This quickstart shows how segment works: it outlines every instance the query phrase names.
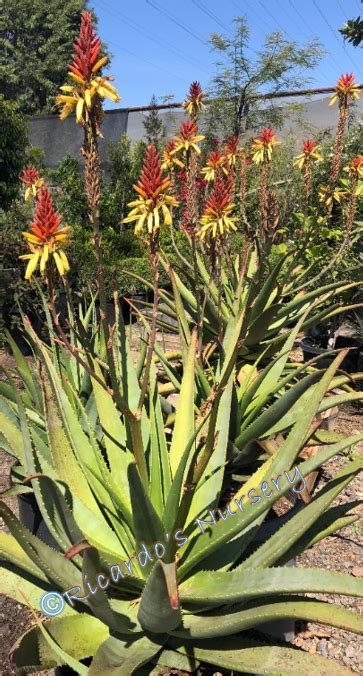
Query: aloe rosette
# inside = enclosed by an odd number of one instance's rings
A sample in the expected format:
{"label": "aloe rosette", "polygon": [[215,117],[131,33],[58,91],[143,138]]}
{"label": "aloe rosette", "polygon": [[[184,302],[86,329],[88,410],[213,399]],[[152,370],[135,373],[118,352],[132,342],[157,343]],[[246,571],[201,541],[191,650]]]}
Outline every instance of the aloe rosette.
{"label": "aloe rosette", "polygon": [[[139,372],[132,362],[123,324],[119,317],[117,365],[121,410],[115,404],[112,394],[101,385],[106,373],[98,358],[88,355],[97,378],[91,378],[91,394],[85,406],[78,392],[59,370],[51,350],[27,327],[39,365],[44,417],[36,422],[26,407],[26,393],[12,389],[14,400],[3,415],[8,448],[19,458],[24,469],[24,485],[32,487],[44,519],[61,551],[55,551],[29,532],[2,501],[0,513],[10,532],[0,534],[0,555],[12,565],[5,564],[0,579],[0,591],[38,611],[43,593],[81,587],[83,599],[67,605],[63,615],[46,621],[40,620],[18,640],[11,654],[16,666],[30,671],[66,663],[80,673],[131,673],[143,665],[151,671],[156,664],[192,671],[198,661],[250,673],[290,673],[304,667],[333,674],[349,672],[319,656],[299,652],[284,645],[249,639],[245,632],[273,618],[309,619],[361,633],[362,619],[347,609],[300,595],[317,592],[361,596],[363,582],[351,576],[330,571],[285,567],[285,562],[319,540],[358,518],[348,512],[353,504],[331,507],[333,501],[361,469],[361,460],[348,461],[324,488],[257,549],[258,533],[272,504],[291,487],[283,472],[297,464],[304,477],[327,460],[362,439],[363,434],[322,443],[318,455],[302,461],[298,455],[311,435],[311,424],[345,354],[338,354],[328,370],[319,372],[304,406],[304,416],[297,415],[273,453],[227,503],[222,501],[225,470],[229,455],[233,402],[239,395],[236,366],[243,313],[229,321],[213,377],[203,370],[197,352],[196,332],[185,338],[178,403],[173,414],[168,409],[158,383],[155,361],[150,370],[148,399],[139,412]],[[247,495],[264,480],[269,483],[281,474],[279,491],[255,505]],[[99,573],[109,577],[110,566],[121,566],[124,576],[90,596],[87,581],[94,586]],[[142,567],[134,556],[144,545],[151,550],[156,542],[164,543],[166,554]],[[181,529],[188,540],[182,547],[170,534]],[[217,525],[205,525],[203,535],[195,520],[210,521],[214,513]],[[128,575],[124,563],[134,558],[132,573]],[[280,416],[275,413],[269,424],[279,424]],[[89,668],[81,660],[93,657]]]}

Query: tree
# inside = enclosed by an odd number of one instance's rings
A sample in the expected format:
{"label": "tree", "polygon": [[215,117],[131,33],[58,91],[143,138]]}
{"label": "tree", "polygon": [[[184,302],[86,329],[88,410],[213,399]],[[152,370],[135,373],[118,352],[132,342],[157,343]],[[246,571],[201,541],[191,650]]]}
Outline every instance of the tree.
{"label": "tree", "polygon": [[17,101],[24,114],[35,114],[50,112],[54,103],[53,98],[61,84],[64,84],[67,65],[72,44],[79,31],[81,13],[86,7],[86,0],[18,0],[1,3],[0,30],[0,89],[7,99]]}
{"label": "tree", "polygon": [[143,124],[145,131],[146,140],[148,144],[153,144],[159,149],[164,139],[166,134],[166,130],[164,125],[159,115],[158,109],[156,108],[157,100],[154,94],[153,94],[150,102],[150,106],[154,106],[150,112],[143,121]]}
{"label": "tree", "polygon": [[0,139],[0,204],[2,209],[7,209],[17,194],[20,186],[19,179],[19,175],[25,163],[25,150],[27,142],[27,128],[25,120],[16,103],[7,100],[0,94],[0,126],[1,130]]}
{"label": "tree", "polygon": [[226,136],[239,135],[247,128],[266,124],[277,126],[281,124],[284,114],[271,100],[268,105],[261,105],[261,101],[255,98],[256,94],[277,93],[283,90],[299,87],[308,82],[308,77],[302,77],[302,72],[315,67],[323,54],[319,41],[314,39],[303,47],[294,42],[288,41],[282,32],[276,31],[266,36],[262,47],[255,57],[250,56],[249,48],[249,29],[244,17],[234,18],[235,29],[231,38],[217,33],[211,35],[209,41],[214,51],[218,54],[217,73],[212,80],[209,90],[209,97],[214,100],[207,106],[206,119],[207,132],[212,138],[222,133]]}
{"label": "tree", "polygon": [[346,24],[338,31],[344,36],[344,38],[354,46],[359,46],[363,39],[363,20],[359,15],[356,19],[347,20]]}

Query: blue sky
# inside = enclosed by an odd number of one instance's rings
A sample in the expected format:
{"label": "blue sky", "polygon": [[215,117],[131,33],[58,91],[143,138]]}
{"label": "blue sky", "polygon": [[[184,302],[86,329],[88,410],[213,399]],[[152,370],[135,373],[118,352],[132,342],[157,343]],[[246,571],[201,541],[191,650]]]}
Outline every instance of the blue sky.
{"label": "blue sky", "polygon": [[270,0],[90,0],[90,6],[94,8],[99,18],[99,34],[108,45],[113,57],[111,70],[122,98],[121,107],[148,105],[153,92],[161,103],[164,96],[173,94],[176,101],[182,100],[191,80],[199,80],[205,88],[215,70],[215,57],[207,43],[208,36],[213,32],[229,33],[232,28],[232,21],[235,16],[246,15],[251,33],[251,46],[257,51],[266,33],[281,29],[285,31],[287,38],[302,44],[318,36],[328,54],[311,74],[311,85],[317,87],[332,86],[342,72],[355,72],[359,81],[363,81],[363,67],[362,50],[345,43],[337,30],[346,20],[363,14],[363,5],[357,0]]}

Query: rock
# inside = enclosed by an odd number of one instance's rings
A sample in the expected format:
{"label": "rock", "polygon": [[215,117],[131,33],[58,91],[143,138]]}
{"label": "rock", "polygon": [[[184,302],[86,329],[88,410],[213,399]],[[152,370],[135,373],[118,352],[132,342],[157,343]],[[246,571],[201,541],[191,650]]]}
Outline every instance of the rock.
{"label": "rock", "polygon": [[363,566],[355,566],[351,571],[353,576],[358,577],[363,577]]}
{"label": "rock", "polygon": [[317,648],[317,652],[323,656],[326,657],[328,657],[328,641],[327,643],[326,639],[322,639],[319,643]]}

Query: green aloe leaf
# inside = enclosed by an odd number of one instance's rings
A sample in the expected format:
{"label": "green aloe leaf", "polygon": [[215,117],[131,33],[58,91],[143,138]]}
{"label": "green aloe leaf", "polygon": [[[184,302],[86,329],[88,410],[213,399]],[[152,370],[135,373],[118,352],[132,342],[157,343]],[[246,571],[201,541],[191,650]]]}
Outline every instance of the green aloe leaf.
{"label": "green aloe leaf", "polygon": [[56,587],[67,588],[81,584],[81,576],[79,571],[74,564],[63,556],[63,554],[53,549],[38,538],[30,533],[18,520],[7,506],[0,501],[0,514],[12,534],[28,556],[43,572],[47,577]]}
{"label": "green aloe leaf", "polygon": [[351,671],[332,660],[327,659],[288,647],[275,646],[270,644],[264,645],[264,642],[251,641],[242,637],[235,637],[231,639],[218,640],[218,647],[211,646],[209,641],[194,643],[185,642],[186,651],[193,657],[212,665],[216,665],[224,669],[250,674],[263,674],[269,676],[285,676],[302,673],[318,674],[322,676],[351,676]]}
{"label": "green aloe leaf", "polygon": [[8,443],[8,448],[11,454],[19,460],[23,465],[24,459],[23,440],[21,431],[17,425],[0,409],[0,421],[1,435],[5,437],[5,438]]}
{"label": "green aloe leaf", "polygon": [[186,359],[180,393],[178,401],[172,440],[170,451],[170,464],[173,477],[177,470],[182,454],[194,432],[195,427],[194,410],[194,386],[195,360],[197,344],[197,333],[193,332],[190,345]]}
{"label": "green aloe leaf", "polygon": [[[284,525],[275,532],[270,538],[239,566],[236,570],[241,570],[252,569],[271,566],[293,546],[304,534],[310,527],[318,524],[320,519],[333,501],[344,489],[351,482],[353,474],[361,471],[361,461],[350,463],[343,467],[313,499],[313,500],[301,509]],[[340,442],[336,445],[338,453],[344,446],[344,442]],[[279,481],[280,476],[275,478],[275,482]]]}
{"label": "green aloe leaf", "polygon": [[206,607],[215,605],[217,603],[235,603],[246,598],[265,596],[280,593],[297,593],[310,592],[340,594],[355,596],[363,595],[363,580],[345,574],[319,569],[309,569],[281,567],[282,568],[254,569],[242,570],[227,572],[199,572],[180,586],[180,597],[183,603],[201,604]]}
{"label": "green aloe leaf", "polygon": [[152,503],[161,518],[164,509],[166,498],[169,492],[171,484],[171,474],[168,451],[160,400],[157,389],[156,368],[152,363],[150,371],[150,458],[149,462],[150,466],[150,487],[149,494]]}
{"label": "green aloe leaf", "polygon": [[[49,634],[57,644],[61,646],[68,655],[77,660],[81,660],[93,656],[101,644],[109,637],[109,628],[93,616],[78,613],[74,616],[54,618],[46,624],[47,629]],[[14,663],[19,669],[30,665],[38,670],[51,669],[66,662],[54,651],[37,626],[34,626],[19,638],[13,648],[14,654]]]}
{"label": "green aloe leaf", "polygon": [[[160,561],[157,561],[152,570],[148,578],[141,597],[138,615],[138,620],[144,629],[151,632],[159,634],[168,633],[173,629],[180,625],[182,618],[180,605],[172,609],[170,595],[167,585],[167,579],[169,575],[175,575],[175,564],[164,564]],[[172,599],[175,606],[177,599]]]}
{"label": "green aloe leaf", "polygon": [[363,634],[363,617],[337,605],[309,598],[305,599],[298,597],[287,596],[271,598],[267,604],[265,600],[258,600],[254,599],[252,603],[246,603],[241,609],[234,605],[233,612],[229,613],[224,608],[209,615],[185,615],[183,622],[183,628],[173,630],[173,635],[190,639],[216,638],[222,636],[227,636],[254,628],[263,623],[288,618],[330,625],[348,631]]}
{"label": "green aloe leaf", "polygon": [[8,561],[24,571],[31,574],[35,578],[37,578],[43,582],[48,583],[48,578],[39,567],[32,560],[26,553],[22,547],[13,535],[0,531],[0,555]]}
{"label": "green aloe leaf", "polygon": [[159,643],[146,636],[132,642],[128,639],[124,640],[120,638],[112,636],[105,641],[99,648],[88,671],[89,676],[121,676],[129,676],[140,667],[148,662],[158,654],[162,647],[163,643],[161,639]]}

